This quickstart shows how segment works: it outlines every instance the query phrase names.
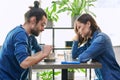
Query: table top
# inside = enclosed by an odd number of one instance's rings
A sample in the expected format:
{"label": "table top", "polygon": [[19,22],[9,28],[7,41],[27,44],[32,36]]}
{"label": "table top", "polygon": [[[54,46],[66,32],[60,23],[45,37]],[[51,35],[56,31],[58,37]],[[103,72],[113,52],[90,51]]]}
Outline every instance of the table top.
{"label": "table top", "polygon": [[32,69],[62,69],[75,68],[101,68],[102,66],[102,64],[98,62],[85,63],[75,64],[61,64],[61,61],[58,60],[54,62],[46,62],[42,61],[39,63],[33,66],[32,65]]}

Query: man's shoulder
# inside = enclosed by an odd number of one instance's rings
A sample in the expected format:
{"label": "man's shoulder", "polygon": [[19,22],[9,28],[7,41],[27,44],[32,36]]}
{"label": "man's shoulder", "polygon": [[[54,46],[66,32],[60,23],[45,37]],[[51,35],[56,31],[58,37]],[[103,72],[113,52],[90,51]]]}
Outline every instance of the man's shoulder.
{"label": "man's shoulder", "polygon": [[21,27],[23,26],[17,26],[11,30],[8,34],[7,37],[15,37],[13,38],[17,37],[19,38],[22,37],[28,37],[28,35],[24,29],[24,28]]}
{"label": "man's shoulder", "polygon": [[19,32],[23,31],[21,32],[25,32],[25,31],[22,27],[21,25],[17,26],[12,30],[14,31]]}
{"label": "man's shoulder", "polygon": [[25,32],[24,27],[23,29],[21,25],[20,25],[18,26],[17,26],[10,31],[10,33],[15,35],[16,34],[21,33],[26,34],[26,30]]}

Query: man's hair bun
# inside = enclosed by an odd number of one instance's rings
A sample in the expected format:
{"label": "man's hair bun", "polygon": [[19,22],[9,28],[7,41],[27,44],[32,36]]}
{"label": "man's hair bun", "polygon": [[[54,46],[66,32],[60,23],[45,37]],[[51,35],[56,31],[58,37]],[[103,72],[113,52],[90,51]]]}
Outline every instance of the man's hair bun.
{"label": "man's hair bun", "polygon": [[34,1],[34,8],[39,8],[39,2],[38,1]]}

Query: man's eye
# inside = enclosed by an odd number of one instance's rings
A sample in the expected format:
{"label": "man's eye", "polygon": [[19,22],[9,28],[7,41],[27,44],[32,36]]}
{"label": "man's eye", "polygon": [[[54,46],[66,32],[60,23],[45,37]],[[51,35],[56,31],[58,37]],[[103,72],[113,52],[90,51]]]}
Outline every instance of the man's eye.
{"label": "man's eye", "polygon": [[43,23],[42,26],[44,26]]}
{"label": "man's eye", "polygon": [[42,24],[42,26],[46,26],[46,24]]}
{"label": "man's eye", "polygon": [[46,26],[43,24],[41,24],[41,26]]}

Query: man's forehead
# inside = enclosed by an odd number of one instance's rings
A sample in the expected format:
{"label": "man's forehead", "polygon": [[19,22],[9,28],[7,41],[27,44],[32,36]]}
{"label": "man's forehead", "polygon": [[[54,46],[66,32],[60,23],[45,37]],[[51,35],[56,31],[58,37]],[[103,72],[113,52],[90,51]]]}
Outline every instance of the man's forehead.
{"label": "man's forehead", "polygon": [[44,15],[41,20],[41,22],[46,23],[47,21],[47,19]]}

